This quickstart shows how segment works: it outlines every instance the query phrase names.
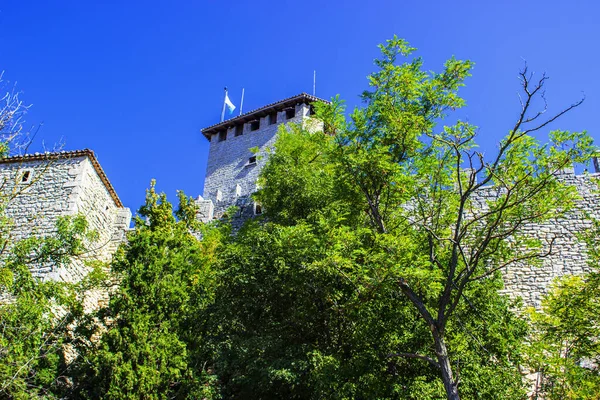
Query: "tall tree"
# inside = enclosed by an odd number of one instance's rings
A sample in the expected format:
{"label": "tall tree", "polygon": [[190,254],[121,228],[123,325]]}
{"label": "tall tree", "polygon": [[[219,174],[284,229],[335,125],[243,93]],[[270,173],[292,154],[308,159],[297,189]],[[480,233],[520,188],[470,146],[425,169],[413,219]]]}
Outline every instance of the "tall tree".
{"label": "tall tree", "polygon": [[[426,353],[398,352],[398,356],[426,361],[439,370],[448,399],[459,399],[459,379],[452,367],[452,354],[447,345],[448,329],[465,299],[465,293],[472,287],[519,262],[534,262],[544,256],[541,244],[522,234],[521,229],[528,224],[562,216],[573,205],[574,189],[562,183],[557,176],[560,171],[578,162],[587,162],[592,151],[591,140],[584,132],[551,131],[548,144],[542,144],[532,136],[565,113],[578,106],[580,101],[549,117],[541,110],[533,111],[535,96],[543,96],[545,76],[534,82],[526,67],[520,74],[523,94],[519,116],[494,155],[485,157],[476,147],[477,128],[461,120],[449,126],[437,127],[447,113],[465,105],[458,93],[472,66],[472,62],[449,59],[441,73],[423,71],[420,57],[397,65],[398,56],[410,57],[414,50],[404,41],[395,37],[381,47],[382,57],[374,62],[380,69],[369,77],[370,90],[362,95],[367,106],[354,110],[347,122],[340,117],[335,102],[320,113],[328,130],[334,134],[337,142],[336,156],[346,179],[355,183],[366,203],[366,214],[377,238],[376,244],[388,253],[389,271],[395,278],[398,289],[412,304],[431,331],[432,349]],[[488,190],[488,197],[481,196],[482,190]]]}
{"label": "tall tree", "polygon": [[[289,131],[282,130],[261,178],[261,189],[256,196],[264,206],[266,220],[248,224],[224,248],[219,265],[219,285],[216,293],[213,337],[217,350],[215,366],[227,397],[280,398],[392,398],[439,399],[443,389],[436,370],[428,363],[399,357],[401,353],[430,351],[430,331],[408,300],[400,294],[392,268],[398,257],[392,259],[365,214],[366,202],[352,181],[347,179],[337,159],[335,138],[320,132],[312,133],[293,125]],[[470,302],[461,304],[448,330],[448,340],[461,371],[462,391],[470,398],[520,398],[524,396],[518,364],[521,344],[525,333],[524,324],[516,319],[508,309],[508,302],[497,293],[501,283],[498,275],[468,289],[465,295]],[[408,261],[415,257],[415,249],[411,241],[397,244],[399,254]]]}
{"label": "tall tree", "polygon": [[[362,94],[366,106],[354,110],[347,119],[342,102],[335,98],[330,104],[317,105],[317,115],[329,137],[316,134],[299,147],[284,131],[263,173],[262,189],[257,195],[273,223],[288,225],[306,223],[323,228],[323,224],[344,225],[360,232],[363,246],[352,263],[335,265],[352,265],[351,272],[343,269],[343,276],[355,274],[363,301],[390,290],[400,295],[425,328],[430,340],[419,346],[400,341],[386,356],[391,360],[401,359],[430,366],[441,379],[447,399],[459,399],[459,389],[468,396],[476,397],[472,387],[478,373],[469,377],[469,363],[461,352],[463,345],[477,343],[491,331],[477,329],[471,318],[485,318],[500,323],[492,329],[499,333],[506,307],[496,293],[485,306],[496,313],[488,313],[472,300],[486,290],[497,291],[501,271],[517,263],[541,261],[551,243],[541,243],[521,233],[526,225],[562,216],[573,206],[575,190],[558,180],[559,172],[577,162],[587,162],[592,150],[591,139],[583,132],[551,131],[547,145],[532,136],[581,103],[576,103],[546,118],[545,109],[533,110],[536,97],[543,97],[545,75],[535,82],[526,69],[520,73],[523,94],[519,117],[492,157],[476,150],[477,128],[463,121],[440,127],[448,113],[463,106],[465,101],[457,94],[472,66],[472,62],[450,59],[441,73],[423,71],[420,57],[398,64],[399,57],[410,58],[415,49],[396,37],[381,46],[382,57],[374,62],[380,69],[369,77],[370,90]],[[516,370],[519,357],[513,345],[489,352],[494,347],[488,335],[477,365]]]}
{"label": "tall tree", "polygon": [[[104,333],[98,330],[97,320],[92,319],[89,324],[81,326],[82,334],[90,340],[80,342],[78,348],[81,355],[78,359],[75,383],[70,396],[93,399],[97,398],[116,399],[212,398],[215,393],[214,380],[207,366],[209,359],[202,346],[205,310],[212,298],[213,277],[211,267],[220,236],[219,231],[200,225],[196,218],[196,204],[180,192],[180,205],[175,214],[165,195],[156,193],[153,184],[147,192],[146,201],[135,220],[135,231],[129,236],[128,241],[118,252],[111,267],[119,286],[112,296],[108,307],[99,311],[97,317],[107,329]],[[201,242],[195,232],[201,232],[203,237]]]}

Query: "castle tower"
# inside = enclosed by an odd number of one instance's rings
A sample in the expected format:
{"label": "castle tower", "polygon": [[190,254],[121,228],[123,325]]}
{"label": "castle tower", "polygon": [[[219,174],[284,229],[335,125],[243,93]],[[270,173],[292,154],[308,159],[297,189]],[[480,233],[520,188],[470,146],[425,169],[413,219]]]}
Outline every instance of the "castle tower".
{"label": "castle tower", "polygon": [[204,195],[199,199],[201,219],[205,221],[221,217],[228,207],[233,206],[239,207],[241,217],[245,218],[262,213],[260,205],[255,204],[250,195],[256,190],[256,182],[268,155],[267,150],[273,147],[280,124],[293,123],[301,123],[312,114],[310,104],[316,101],[325,101],[307,94],[303,93],[268,105],[215,125],[202,129],[202,133],[210,142],[210,146],[204,186]]}

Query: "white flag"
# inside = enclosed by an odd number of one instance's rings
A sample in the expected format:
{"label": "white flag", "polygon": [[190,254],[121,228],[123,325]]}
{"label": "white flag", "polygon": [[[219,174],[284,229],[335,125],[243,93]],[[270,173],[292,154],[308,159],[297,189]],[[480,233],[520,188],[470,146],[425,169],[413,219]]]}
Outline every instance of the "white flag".
{"label": "white flag", "polygon": [[230,100],[227,93],[226,94],[225,99],[225,103],[229,110],[230,114],[234,111],[236,107],[234,105]]}

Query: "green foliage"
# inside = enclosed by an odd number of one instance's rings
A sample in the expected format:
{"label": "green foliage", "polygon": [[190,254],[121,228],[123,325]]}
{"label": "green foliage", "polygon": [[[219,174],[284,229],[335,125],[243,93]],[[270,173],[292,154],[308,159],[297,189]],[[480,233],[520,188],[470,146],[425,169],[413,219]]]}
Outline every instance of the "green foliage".
{"label": "green foliage", "polygon": [[[269,287],[283,275],[287,277],[312,266],[334,266],[326,281],[309,286],[333,299],[337,323],[320,321],[330,338],[341,334],[345,340],[322,347],[326,340],[305,335],[300,347],[278,346],[287,351],[285,364],[299,366],[273,389],[274,377],[260,379],[240,363],[230,372],[236,377],[246,376],[248,383],[231,386],[245,393],[265,393],[302,388],[310,393],[333,393],[341,398],[370,397],[392,397],[439,398],[445,390],[447,398],[459,399],[458,388],[466,398],[521,398],[524,394],[519,371],[525,325],[509,311],[507,301],[497,294],[501,287],[499,271],[518,262],[539,263],[541,243],[520,233],[524,225],[562,216],[573,204],[576,192],[557,178],[559,171],[575,162],[586,162],[592,151],[591,140],[585,133],[554,131],[545,145],[531,135],[561,115],[539,122],[541,113],[531,115],[530,104],[542,88],[545,78],[534,84],[526,70],[521,73],[525,101],[519,119],[489,161],[476,147],[477,128],[463,121],[437,128],[449,112],[465,105],[458,93],[472,67],[471,61],[447,60],[441,73],[422,71],[423,60],[411,56],[415,49],[396,37],[381,46],[382,56],[374,62],[380,69],[369,77],[370,90],[363,93],[365,107],[356,109],[346,118],[343,104],[337,97],[329,104],[316,105],[317,117],[323,124],[323,133],[309,133],[296,126],[288,132],[281,130],[275,151],[264,170],[257,199],[264,205],[270,225],[251,225],[239,236],[242,241],[256,229],[278,244],[284,231],[298,229],[312,236],[301,240],[315,253],[296,261],[280,256],[276,264],[272,257],[280,253],[278,248],[259,249],[251,246],[239,249],[244,255],[227,260],[229,281],[255,282],[267,293],[294,290],[289,287]],[[242,319],[236,324],[251,335],[240,335],[245,353],[256,359],[263,353],[280,363],[282,355],[264,342],[298,342],[284,332],[266,333],[285,324],[284,315],[312,315],[314,311],[298,299],[276,299],[252,291],[252,297],[237,301],[245,304],[260,301],[253,321]],[[273,300],[286,309],[275,315],[266,314]],[[352,283],[334,296],[330,282]],[[232,296],[245,296],[247,286],[231,289]],[[390,369],[403,370],[395,378],[385,373]],[[274,268],[266,267],[287,265],[288,260],[299,267]],[[252,341],[265,333],[269,340]],[[400,57],[410,57],[406,63],[396,63]],[[333,328],[353,327],[342,333]],[[298,322],[292,333],[302,332]],[[285,393],[303,397],[302,391]],[[284,241],[287,247],[302,245]],[[481,191],[492,194],[482,199]],[[350,253],[337,251],[350,247]]]}
{"label": "green foliage", "polygon": [[540,396],[550,399],[600,399],[600,376],[597,371],[600,360],[600,301],[600,272],[599,241],[600,224],[596,221],[595,228],[586,235],[590,258],[591,272],[583,276],[566,276],[556,281],[554,287],[544,299],[541,310],[529,310],[534,329],[528,355],[529,367],[540,374],[536,389]]}
{"label": "green foliage", "polygon": [[42,281],[32,275],[31,268],[42,266],[49,268],[69,268],[72,257],[84,252],[91,239],[95,238],[96,234],[88,229],[87,223],[83,215],[75,217],[63,217],[58,220],[56,233],[47,237],[31,237],[15,243],[3,260],[0,269],[1,289],[7,303],[0,305],[0,353],[2,361],[0,365],[0,394],[6,398],[26,399],[35,398],[52,398],[63,389],[66,366],[64,358],[64,348],[69,332],[69,324],[82,312],[81,297],[82,289],[87,283],[86,279],[76,284],[70,284],[52,281]]}
{"label": "green foliage", "polygon": [[[335,137],[318,132],[308,133],[295,126],[291,132],[282,131],[262,176],[261,189],[255,196],[265,205],[267,223],[246,225],[222,252],[220,282],[215,301],[216,313],[213,318],[218,325],[216,368],[228,398],[393,398],[438,399],[443,391],[436,370],[425,361],[404,359],[398,353],[430,352],[430,329],[398,289],[396,281],[400,265],[414,265],[410,272],[420,283],[423,291],[440,289],[439,278],[430,274],[419,246],[410,236],[374,233],[364,211],[368,206],[351,182],[341,178],[343,169],[333,155]],[[448,329],[448,341],[460,372],[462,389],[468,398],[520,398],[523,394],[517,363],[520,359],[520,346],[525,334],[525,325],[511,313],[507,301],[497,294],[502,281],[495,275],[464,293],[469,303],[462,303]]]}
{"label": "green foliage", "polygon": [[[206,359],[202,345],[204,337],[203,328],[207,304],[211,302],[214,277],[211,268],[220,238],[219,232],[197,222],[194,201],[180,194],[180,206],[175,215],[164,194],[156,194],[153,184],[147,192],[146,201],[135,220],[136,228],[116,255],[112,268],[119,280],[119,287],[112,297],[109,306],[99,312],[98,317],[108,327],[99,340],[95,338],[98,327],[94,320],[81,328],[90,340],[80,344],[77,376],[72,396],[86,398],[105,398],[109,399],[216,398],[214,378],[206,367]],[[192,228],[201,230],[202,242],[192,232]]]}
{"label": "green foliage", "polygon": [[291,225],[303,220],[317,221],[322,218],[337,218],[345,220],[363,217],[354,210],[363,206],[357,192],[353,192],[351,186],[344,180],[339,178],[339,171],[331,159],[331,154],[334,144],[332,137],[321,132],[310,133],[295,124],[286,129],[280,129],[274,151],[263,169],[258,186],[262,188],[255,194],[255,198],[261,203],[269,220],[284,225]]}

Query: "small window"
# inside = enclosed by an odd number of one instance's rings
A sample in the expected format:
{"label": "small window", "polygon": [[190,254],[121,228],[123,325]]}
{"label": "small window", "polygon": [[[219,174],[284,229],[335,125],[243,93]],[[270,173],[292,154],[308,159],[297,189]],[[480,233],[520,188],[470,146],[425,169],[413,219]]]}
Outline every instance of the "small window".
{"label": "small window", "polygon": [[225,141],[227,138],[227,132],[225,129],[224,131],[220,131],[219,134],[219,142]]}
{"label": "small window", "polygon": [[313,105],[311,105],[313,104],[309,105],[308,114],[309,115],[315,115],[315,109]]}
{"label": "small window", "polygon": [[272,125],[277,123],[277,112],[275,112],[269,115],[269,125]]}
{"label": "small window", "polygon": [[222,196],[223,198],[222,192],[221,190],[217,190],[216,195],[216,200],[218,201],[222,201]]}
{"label": "small window", "polygon": [[251,131],[255,131],[259,129],[260,127],[260,122],[259,120],[255,120],[255,121],[250,122],[250,129]]}
{"label": "small window", "polygon": [[241,125],[236,125],[235,130],[235,136],[239,136],[243,134],[243,124],[239,124]]}
{"label": "small window", "polygon": [[263,213],[261,204],[257,202],[255,202],[254,205],[254,214],[257,215],[261,215]]}
{"label": "small window", "polygon": [[296,114],[295,112],[295,108],[290,108],[286,110],[286,119],[288,120],[294,118]]}
{"label": "small window", "polygon": [[255,156],[251,156],[248,161],[248,165],[252,165],[256,164],[257,157]]}
{"label": "small window", "polygon": [[25,170],[21,176],[21,183],[28,183],[32,180],[31,179],[32,174],[30,170]]}

